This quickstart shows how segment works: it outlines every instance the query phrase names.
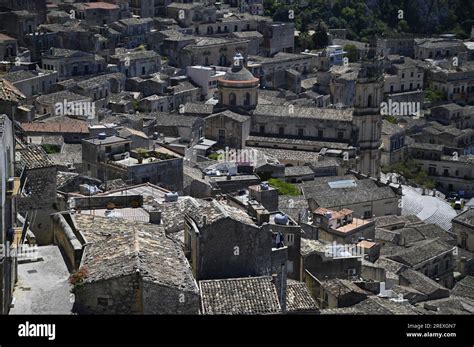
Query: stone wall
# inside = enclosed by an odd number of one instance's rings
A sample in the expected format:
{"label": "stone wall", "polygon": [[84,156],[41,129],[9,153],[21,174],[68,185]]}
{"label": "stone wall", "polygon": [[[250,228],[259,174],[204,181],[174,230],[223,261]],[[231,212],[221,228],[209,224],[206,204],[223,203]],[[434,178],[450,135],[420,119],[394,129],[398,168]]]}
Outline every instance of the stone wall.
{"label": "stone wall", "polygon": [[[135,274],[129,275],[93,283],[87,283],[76,287],[75,292],[75,298],[74,311],[80,314],[143,314],[143,307],[141,295],[141,278]],[[103,305],[99,304],[99,298],[104,299],[108,299],[108,305]]]}
{"label": "stone wall", "polygon": [[143,314],[199,314],[200,299],[196,284],[196,290],[193,292],[180,290],[174,287],[169,287],[148,282],[143,282],[142,297],[143,295]]}
{"label": "stone wall", "polygon": [[348,279],[348,269],[355,268],[356,270],[356,275],[360,275],[361,271],[361,261],[356,257],[333,259],[325,259],[323,260],[321,254],[313,253],[303,258],[302,262],[303,270],[307,270],[317,277],[324,280],[327,276],[328,279],[335,278]]}
{"label": "stone wall", "polygon": [[166,286],[144,280],[138,274],[132,274],[113,279],[79,285],[75,291],[76,299],[74,308],[77,313],[82,314],[198,314],[200,301],[197,286],[195,292],[185,292],[173,287]]}
{"label": "stone wall", "polygon": [[272,238],[270,232],[262,230],[258,227],[240,223],[230,218],[225,218],[202,228],[198,240],[198,266],[197,279],[201,280],[206,279],[232,278],[254,276],[269,275],[271,268],[271,252]]}
{"label": "stone wall", "polygon": [[54,245],[58,245],[60,249],[66,264],[69,270],[78,270],[79,268],[82,256],[83,250],[81,242],[78,240],[73,230],[66,220],[62,214],[56,214],[51,217],[52,219],[52,229]]}

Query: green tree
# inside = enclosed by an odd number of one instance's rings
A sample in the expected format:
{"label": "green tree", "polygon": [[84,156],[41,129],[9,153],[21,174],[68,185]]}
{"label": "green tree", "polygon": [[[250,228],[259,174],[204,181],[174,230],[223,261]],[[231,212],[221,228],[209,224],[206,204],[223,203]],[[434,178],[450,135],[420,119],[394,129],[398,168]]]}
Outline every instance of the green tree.
{"label": "green tree", "polygon": [[320,21],[319,21],[315,29],[315,34],[314,32],[313,39],[314,47],[317,48],[322,48],[327,47],[329,42],[328,31],[327,27],[324,22]]}
{"label": "green tree", "polygon": [[343,47],[343,50],[347,52],[346,55],[349,60],[349,62],[356,62],[357,60],[358,55],[356,46],[352,44],[348,44]]}

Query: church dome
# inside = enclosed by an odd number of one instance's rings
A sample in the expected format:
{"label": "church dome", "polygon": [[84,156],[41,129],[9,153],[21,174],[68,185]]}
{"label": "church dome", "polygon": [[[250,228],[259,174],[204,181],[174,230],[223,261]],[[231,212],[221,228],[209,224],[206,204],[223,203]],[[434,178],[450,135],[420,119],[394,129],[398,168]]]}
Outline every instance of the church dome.
{"label": "church dome", "polygon": [[250,71],[243,66],[243,57],[239,52],[234,58],[234,63],[230,71],[226,73],[224,77],[218,80],[224,84],[254,84],[259,82],[259,79],[254,76]]}

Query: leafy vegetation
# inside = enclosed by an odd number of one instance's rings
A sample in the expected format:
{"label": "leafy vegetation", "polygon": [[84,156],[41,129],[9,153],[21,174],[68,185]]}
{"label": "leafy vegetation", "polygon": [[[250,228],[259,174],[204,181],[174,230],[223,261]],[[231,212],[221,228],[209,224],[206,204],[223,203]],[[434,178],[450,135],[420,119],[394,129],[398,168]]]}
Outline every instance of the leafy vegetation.
{"label": "leafy vegetation", "polygon": [[398,124],[398,120],[395,116],[391,115],[384,115],[384,119],[393,124]]}
{"label": "leafy vegetation", "polygon": [[300,191],[299,188],[294,185],[290,183],[285,182],[279,179],[271,178],[273,179],[268,180],[269,185],[277,189],[280,196],[281,195],[289,195],[293,196],[300,195]]}
{"label": "leafy vegetation", "polygon": [[[273,17],[274,20],[286,22],[294,21],[297,29],[303,32],[317,29],[322,21],[330,28],[342,28],[347,29],[347,38],[367,42],[369,37],[373,35],[385,35],[402,33],[433,34],[439,34],[449,32],[456,34],[458,38],[464,39],[468,38],[471,28],[474,23],[474,2],[470,0],[375,0],[368,2],[364,0],[309,0],[303,6],[295,2],[291,4],[273,0],[264,0],[265,15]],[[294,10],[294,20],[289,15],[289,10]],[[401,18],[399,10],[403,11]]]}
{"label": "leafy vegetation", "polygon": [[49,154],[53,154],[60,153],[60,147],[56,145],[47,144],[43,144],[42,146],[46,153]]}
{"label": "leafy vegetation", "polygon": [[349,60],[349,62],[356,62],[358,57],[357,49],[355,45],[351,44],[348,44],[343,47],[343,50],[347,52],[346,55]]}
{"label": "leafy vegetation", "polygon": [[427,89],[425,92],[425,97],[430,101],[439,101],[446,100],[447,98],[447,96],[445,92],[439,90]]}
{"label": "leafy vegetation", "polygon": [[210,159],[218,161],[219,160],[224,157],[224,154],[220,153],[212,153],[207,156]]}
{"label": "leafy vegetation", "polygon": [[433,189],[436,185],[434,181],[428,178],[428,174],[418,166],[414,160],[409,159],[404,162],[400,162],[390,166],[385,166],[381,168],[384,173],[393,172],[397,173],[414,182],[417,184],[429,189]]}

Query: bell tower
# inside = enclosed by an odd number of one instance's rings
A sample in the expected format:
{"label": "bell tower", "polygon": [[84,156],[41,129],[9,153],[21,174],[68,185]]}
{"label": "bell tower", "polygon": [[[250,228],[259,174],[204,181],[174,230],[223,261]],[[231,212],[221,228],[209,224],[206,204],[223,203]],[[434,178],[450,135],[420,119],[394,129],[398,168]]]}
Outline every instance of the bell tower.
{"label": "bell tower", "polygon": [[355,88],[355,109],[353,115],[353,122],[356,127],[358,135],[357,141],[358,153],[357,170],[364,174],[368,174],[372,176],[377,176],[380,171],[380,157],[382,118],[380,111],[380,106],[383,100],[384,81],[383,78],[383,61],[381,57],[376,57],[375,48],[371,43],[367,56],[362,60],[360,70],[357,77]]}

